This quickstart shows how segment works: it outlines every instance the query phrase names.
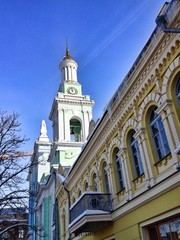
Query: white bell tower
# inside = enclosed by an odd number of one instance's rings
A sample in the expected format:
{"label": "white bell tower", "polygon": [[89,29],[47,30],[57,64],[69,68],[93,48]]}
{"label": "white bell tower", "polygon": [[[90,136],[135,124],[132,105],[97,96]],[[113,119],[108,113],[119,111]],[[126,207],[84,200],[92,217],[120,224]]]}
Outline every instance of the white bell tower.
{"label": "white bell tower", "polygon": [[92,119],[92,108],[94,104],[94,100],[90,100],[90,96],[86,95],[82,95],[82,87],[77,78],[77,70],[78,66],[74,59],[71,56],[68,48],[66,45],[66,54],[61,62],[60,62],[59,66],[61,73],[61,81],[59,89],[57,95],[54,100],[50,114],[49,118],[52,122],[53,132],[53,138],[54,146],[51,152],[51,164],[60,164],[64,166],[71,165],[74,161],[80,152],[83,145],[89,133],[89,124]]}

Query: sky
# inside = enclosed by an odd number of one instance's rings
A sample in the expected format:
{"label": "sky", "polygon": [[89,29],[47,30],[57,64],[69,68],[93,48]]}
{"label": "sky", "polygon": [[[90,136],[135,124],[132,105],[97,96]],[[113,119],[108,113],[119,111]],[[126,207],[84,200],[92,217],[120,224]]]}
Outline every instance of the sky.
{"label": "sky", "polygon": [[49,137],[52,140],[52,125],[49,119],[49,116],[53,100],[57,93],[61,79],[60,71],[58,66],[65,54],[66,46],[66,37],[68,40],[68,45],[71,55],[78,64],[78,81],[82,86],[83,94],[88,95],[96,102],[93,111],[93,117],[95,120],[102,117],[103,111],[114,93],[128,72],[152,33],[156,26],[155,21],[156,17],[165,1],[163,0],[124,0],[53,0],[0,0],[0,108],[10,113],[15,112],[20,114],[19,120],[21,123],[22,134],[31,139],[23,146],[23,150],[32,150],[35,142],[39,136],[41,121],[44,119],[46,123]]}

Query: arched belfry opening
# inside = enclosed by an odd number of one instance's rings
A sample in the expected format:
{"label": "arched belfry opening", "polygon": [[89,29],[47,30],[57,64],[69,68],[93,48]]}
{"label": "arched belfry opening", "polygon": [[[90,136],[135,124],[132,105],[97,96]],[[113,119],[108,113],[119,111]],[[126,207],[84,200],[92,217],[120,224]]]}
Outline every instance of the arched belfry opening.
{"label": "arched belfry opening", "polygon": [[61,81],[59,87],[58,92],[53,102],[49,118],[52,122],[53,132],[53,147],[52,154],[56,154],[51,156],[51,165],[59,163],[63,166],[71,166],[74,162],[81,151],[85,141],[87,139],[89,132],[89,124],[92,119],[92,109],[94,105],[94,101],[90,99],[90,95],[82,95],[82,85],[78,82],[77,73],[78,65],[70,53],[68,46],[66,44],[66,53],[59,65],[61,73]]}
{"label": "arched belfry opening", "polygon": [[70,120],[70,140],[74,142],[81,142],[82,140],[82,127],[80,121],[74,118]]}

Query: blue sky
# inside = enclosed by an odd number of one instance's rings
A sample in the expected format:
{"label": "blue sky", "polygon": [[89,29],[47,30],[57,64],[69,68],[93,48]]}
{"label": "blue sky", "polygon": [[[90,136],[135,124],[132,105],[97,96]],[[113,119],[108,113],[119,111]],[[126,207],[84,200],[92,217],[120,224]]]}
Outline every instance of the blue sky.
{"label": "blue sky", "polygon": [[103,110],[113,94],[125,76],[150,36],[156,25],[155,19],[165,1],[163,0],[128,0],[124,1],[120,0],[40,0],[0,0],[0,109],[7,110],[9,114],[13,111],[17,112],[21,115],[19,120],[22,124],[22,133],[29,137],[30,141],[24,146],[24,150],[29,150],[33,148],[34,141],[38,138],[42,119],[46,121],[49,137],[52,138],[51,123],[48,119],[53,100],[57,92],[61,79],[60,72],[58,66],[60,62],[65,54],[66,40],[66,36],[68,39],[68,43],[71,55],[75,59],[79,66],[78,71],[78,81],[83,85],[83,94],[90,95],[92,99],[96,101],[93,111],[93,116],[96,119],[102,116]]}

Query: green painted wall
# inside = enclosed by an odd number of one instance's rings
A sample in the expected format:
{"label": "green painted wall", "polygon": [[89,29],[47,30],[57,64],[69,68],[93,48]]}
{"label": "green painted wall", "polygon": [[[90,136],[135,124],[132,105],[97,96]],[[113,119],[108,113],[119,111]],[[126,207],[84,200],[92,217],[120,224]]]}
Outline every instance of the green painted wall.
{"label": "green painted wall", "polygon": [[49,234],[49,197],[45,198],[44,198],[43,204],[44,208],[44,236],[45,234],[44,240],[48,240],[50,239],[49,236],[50,232]]}

